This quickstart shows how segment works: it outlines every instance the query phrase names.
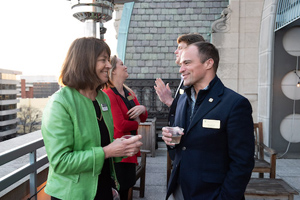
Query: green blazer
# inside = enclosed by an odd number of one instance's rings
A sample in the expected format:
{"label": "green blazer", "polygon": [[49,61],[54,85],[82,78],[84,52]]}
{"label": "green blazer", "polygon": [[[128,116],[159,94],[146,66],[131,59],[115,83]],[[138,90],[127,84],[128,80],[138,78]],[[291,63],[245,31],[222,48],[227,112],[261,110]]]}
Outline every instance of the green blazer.
{"label": "green blazer", "polygon": [[[104,163],[105,155],[101,143],[100,132],[93,103],[90,99],[82,95],[76,90],[69,87],[64,87],[52,95],[43,112],[42,125],[42,133],[50,166],[48,176],[45,192],[50,195],[63,200],[93,200],[97,191],[98,177],[101,172]],[[96,98],[100,106],[102,114],[110,135],[111,142],[113,141],[114,129],[110,102],[108,96],[100,90]],[[119,186],[116,178],[113,161],[118,162],[123,158],[114,158],[110,159],[111,175],[115,182],[118,189]]]}

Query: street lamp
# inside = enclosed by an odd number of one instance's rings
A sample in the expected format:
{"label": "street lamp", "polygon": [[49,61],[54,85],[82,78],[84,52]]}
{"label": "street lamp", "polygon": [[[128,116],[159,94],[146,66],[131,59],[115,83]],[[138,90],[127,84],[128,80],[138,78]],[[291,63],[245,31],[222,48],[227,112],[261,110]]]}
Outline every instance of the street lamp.
{"label": "street lamp", "polygon": [[82,22],[85,23],[84,30],[85,28],[85,36],[88,37],[96,37],[97,30],[96,29],[96,23],[100,22],[99,23],[99,27],[100,39],[104,39],[104,35],[106,31],[106,28],[102,24],[112,19],[112,15],[114,8],[114,4],[121,4],[129,2],[138,1],[136,0],[68,0],[71,1],[71,7],[73,16]]}

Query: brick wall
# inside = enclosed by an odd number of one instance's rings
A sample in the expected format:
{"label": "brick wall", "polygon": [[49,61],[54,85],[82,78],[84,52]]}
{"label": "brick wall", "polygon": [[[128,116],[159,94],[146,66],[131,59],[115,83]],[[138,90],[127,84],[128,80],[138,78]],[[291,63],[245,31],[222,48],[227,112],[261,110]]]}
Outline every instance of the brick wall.
{"label": "brick wall", "polygon": [[222,11],[228,4],[228,0],[216,0],[212,1],[200,0],[183,0],[179,1],[171,0],[140,0],[135,3],[132,13],[128,34],[125,61],[131,78],[136,79],[153,79],[159,77],[166,79],[170,79],[179,78],[179,68],[175,63],[175,58],[174,51],[176,50],[177,44],[176,40],[178,36],[182,34],[196,32],[202,34],[207,41],[210,41],[211,23],[219,18]]}

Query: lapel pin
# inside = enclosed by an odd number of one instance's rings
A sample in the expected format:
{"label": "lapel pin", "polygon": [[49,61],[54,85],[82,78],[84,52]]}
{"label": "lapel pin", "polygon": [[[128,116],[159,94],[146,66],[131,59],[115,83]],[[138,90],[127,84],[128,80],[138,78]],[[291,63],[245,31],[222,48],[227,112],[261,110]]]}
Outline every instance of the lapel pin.
{"label": "lapel pin", "polygon": [[213,102],[213,98],[209,98],[208,102],[209,100],[209,102]]}

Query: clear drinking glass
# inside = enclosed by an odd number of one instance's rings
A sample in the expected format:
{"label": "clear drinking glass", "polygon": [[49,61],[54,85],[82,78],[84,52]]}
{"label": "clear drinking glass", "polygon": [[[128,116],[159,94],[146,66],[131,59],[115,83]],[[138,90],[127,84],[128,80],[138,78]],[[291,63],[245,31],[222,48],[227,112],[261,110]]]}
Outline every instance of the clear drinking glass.
{"label": "clear drinking glass", "polygon": [[164,127],[167,128],[170,133],[172,133],[172,141],[170,143],[174,144],[178,144],[180,143],[182,134],[180,133],[183,133],[184,129],[180,127],[176,126],[178,127]]}

